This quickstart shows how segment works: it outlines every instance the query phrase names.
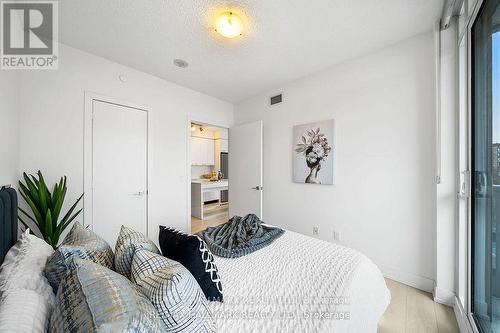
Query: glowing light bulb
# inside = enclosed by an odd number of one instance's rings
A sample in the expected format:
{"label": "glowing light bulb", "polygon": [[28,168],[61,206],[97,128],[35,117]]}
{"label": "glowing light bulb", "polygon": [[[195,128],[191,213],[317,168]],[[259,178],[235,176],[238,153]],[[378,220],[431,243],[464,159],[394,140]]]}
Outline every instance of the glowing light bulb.
{"label": "glowing light bulb", "polygon": [[218,16],[215,22],[215,30],[220,34],[225,37],[229,38],[233,38],[242,34],[243,28],[243,24],[241,18],[232,12],[224,12]]}

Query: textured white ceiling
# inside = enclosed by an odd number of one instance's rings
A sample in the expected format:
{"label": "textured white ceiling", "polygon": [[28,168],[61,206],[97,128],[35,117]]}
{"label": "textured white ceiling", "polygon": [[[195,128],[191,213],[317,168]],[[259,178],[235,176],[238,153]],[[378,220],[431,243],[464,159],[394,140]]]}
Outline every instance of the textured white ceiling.
{"label": "textured white ceiling", "polygon": [[[233,1],[205,0],[65,0],[60,2],[60,38],[63,43],[231,102],[237,102],[295,79],[321,70],[341,61],[361,55],[420,33],[430,31],[441,13],[444,0],[237,0]],[[230,9],[244,16],[248,27],[243,36],[235,40],[223,39],[212,31],[211,20],[216,13],[226,9]],[[172,62],[176,57],[190,62],[186,70],[175,67]]]}

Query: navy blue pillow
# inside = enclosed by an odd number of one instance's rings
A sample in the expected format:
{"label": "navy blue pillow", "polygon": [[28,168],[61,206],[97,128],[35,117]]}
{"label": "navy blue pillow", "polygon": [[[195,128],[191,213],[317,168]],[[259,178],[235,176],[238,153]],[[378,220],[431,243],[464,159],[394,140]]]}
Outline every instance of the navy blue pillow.
{"label": "navy blue pillow", "polygon": [[217,267],[214,262],[212,254],[202,239],[195,235],[189,235],[172,228],[168,228],[164,226],[160,226],[159,239],[160,246],[163,256],[178,262],[182,264],[194,277],[208,300],[222,302],[223,298],[221,281],[218,272]]}

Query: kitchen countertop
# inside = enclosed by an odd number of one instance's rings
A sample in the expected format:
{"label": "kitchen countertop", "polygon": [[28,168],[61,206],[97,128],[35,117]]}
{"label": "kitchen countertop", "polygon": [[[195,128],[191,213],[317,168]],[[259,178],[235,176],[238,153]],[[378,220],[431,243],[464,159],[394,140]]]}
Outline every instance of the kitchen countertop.
{"label": "kitchen countertop", "polygon": [[204,179],[192,179],[191,183],[197,183],[205,185],[208,185],[213,184],[219,186],[223,186],[228,184],[228,180],[226,179],[224,179],[216,181],[212,181]]}

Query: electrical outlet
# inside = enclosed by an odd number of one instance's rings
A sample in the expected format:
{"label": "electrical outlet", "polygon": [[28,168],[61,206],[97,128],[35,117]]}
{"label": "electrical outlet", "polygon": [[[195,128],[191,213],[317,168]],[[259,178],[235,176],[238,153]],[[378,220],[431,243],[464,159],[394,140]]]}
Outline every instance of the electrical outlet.
{"label": "electrical outlet", "polygon": [[334,240],[337,241],[341,241],[341,235],[340,231],[334,231]]}
{"label": "electrical outlet", "polygon": [[319,236],[319,227],[317,226],[313,226],[313,235],[317,236],[318,234]]}

